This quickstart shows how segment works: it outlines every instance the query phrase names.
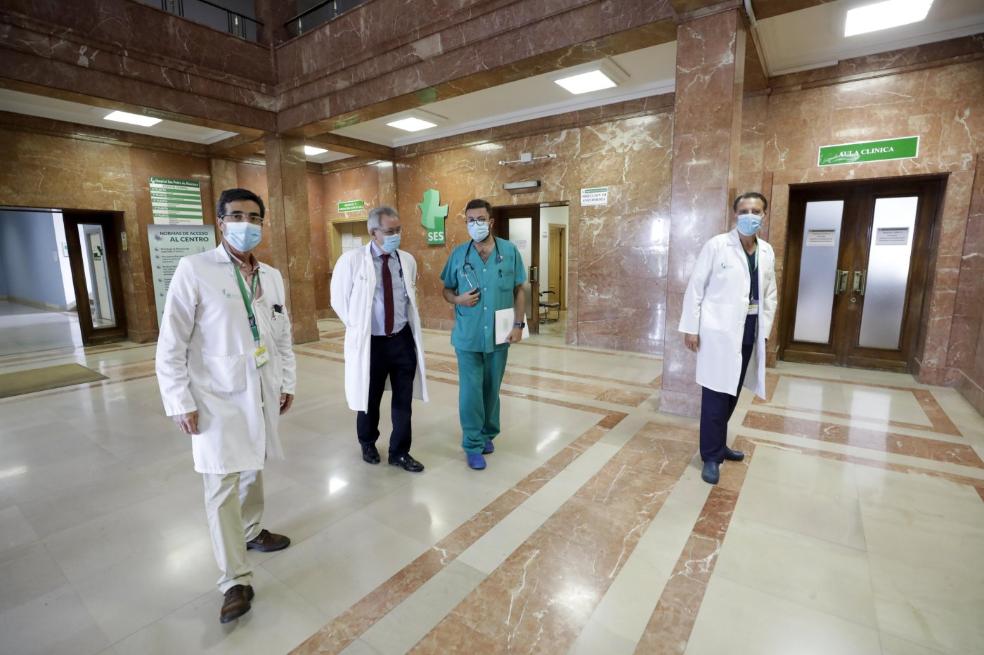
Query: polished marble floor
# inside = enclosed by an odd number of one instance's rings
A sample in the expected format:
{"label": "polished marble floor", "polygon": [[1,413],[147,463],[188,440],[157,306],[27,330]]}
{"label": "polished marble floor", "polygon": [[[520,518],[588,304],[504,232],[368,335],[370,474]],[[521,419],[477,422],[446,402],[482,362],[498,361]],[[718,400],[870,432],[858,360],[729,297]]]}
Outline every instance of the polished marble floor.
{"label": "polished marble floor", "polygon": [[724,467],[721,484],[713,489],[699,480],[695,421],[657,413],[660,359],[565,346],[546,335],[512,348],[503,389],[503,433],[485,471],[468,471],[458,446],[455,360],[445,332],[425,333],[432,401],[415,405],[413,454],[428,466],[420,476],[361,462],[342,388],[342,328],[337,322],[322,321],[320,342],[298,346],[299,396],[282,427],[287,461],[270,463],[266,475],[266,527],[291,535],[294,545],[278,554],[251,553],[257,595],[251,613],[226,627],[216,621],[221,600],[203,515],[201,479],[192,471],[189,445],[162,414],[152,363],[154,347],[134,344],[0,356],[0,373],[76,360],[110,377],[107,381],[4,399],[0,408],[0,653],[135,654],[172,653],[605,653],[897,655],[984,653],[984,421],[954,390],[917,384],[909,376],[783,363],[769,375],[769,401],[741,399],[730,433],[749,458]]}
{"label": "polished marble floor", "polygon": [[82,346],[82,341],[77,314],[66,312],[48,311],[5,300],[0,300],[0,356],[51,350],[71,350]]}

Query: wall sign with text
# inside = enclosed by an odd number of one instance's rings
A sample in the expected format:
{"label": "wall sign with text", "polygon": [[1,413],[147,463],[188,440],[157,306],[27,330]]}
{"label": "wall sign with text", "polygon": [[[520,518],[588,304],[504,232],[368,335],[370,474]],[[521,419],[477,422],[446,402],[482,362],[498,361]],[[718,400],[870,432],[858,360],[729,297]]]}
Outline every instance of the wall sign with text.
{"label": "wall sign with text", "polygon": [[200,186],[198,180],[191,180],[156,177],[150,177],[149,184],[154,224],[187,225],[203,225],[203,213]]}
{"label": "wall sign with text", "polygon": [[365,209],[365,200],[350,200],[350,201],[337,202],[337,208],[339,213],[345,213],[361,211]]}
{"label": "wall sign with text", "polygon": [[896,159],[913,158],[918,157],[919,141],[919,136],[913,136],[875,141],[871,141],[836,145],[820,146],[817,166],[825,166],[861,163]]}
{"label": "wall sign with text", "polygon": [[215,228],[211,225],[192,226],[188,225],[148,225],[148,237],[152,274],[159,326],[163,311],[168,288],[180,259],[187,255],[199,253],[216,248]]}

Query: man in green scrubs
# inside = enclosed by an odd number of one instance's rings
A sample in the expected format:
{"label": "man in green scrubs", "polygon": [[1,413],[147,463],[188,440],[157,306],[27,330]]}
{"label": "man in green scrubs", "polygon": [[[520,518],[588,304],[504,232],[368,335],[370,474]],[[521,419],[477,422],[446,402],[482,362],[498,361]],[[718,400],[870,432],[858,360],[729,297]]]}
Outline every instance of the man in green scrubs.
{"label": "man in green scrubs", "polygon": [[[526,271],[521,255],[513,242],[492,236],[491,204],[476,198],[467,204],[465,214],[470,240],[456,248],[450,256],[441,275],[444,285],[443,295],[446,301],[455,306],[455,321],[451,341],[456,351],[459,376],[459,414],[463,437],[462,444],[470,468],[480,470],[486,467],[485,455],[494,452],[493,440],[500,432],[500,412],[499,391],[506,364],[509,345],[520,341],[525,323],[525,291]],[[515,321],[505,343],[496,344],[495,311],[514,307]]]}

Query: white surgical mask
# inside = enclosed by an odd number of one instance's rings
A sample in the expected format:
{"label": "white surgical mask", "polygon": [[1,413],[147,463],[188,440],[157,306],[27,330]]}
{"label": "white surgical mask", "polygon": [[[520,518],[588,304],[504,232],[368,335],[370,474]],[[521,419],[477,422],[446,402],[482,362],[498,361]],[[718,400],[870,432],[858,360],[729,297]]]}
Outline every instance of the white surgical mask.
{"label": "white surgical mask", "polygon": [[756,234],[761,227],[762,220],[762,216],[746,212],[737,215],[737,228],[740,233],[745,236],[752,236]]}
{"label": "white surgical mask", "polygon": [[467,224],[468,233],[475,242],[482,242],[488,237],[490,229],[488,223],[472,222]]}
{"label": "white surgical mask", "polygon": [[262,236],[262,231],[260,226],[247,222],[224,222],[225,228],[224,235],[226,240],[232,247],[241,252],[247,252],[252,250],[260,243]]}
{"label": "white surgical mask", "polygon": [[401,241],[401,236],[400,232],[395,234],[384,236],[383,243],[381,247],[382,251],[388,254],[393,252],[399,248]]}

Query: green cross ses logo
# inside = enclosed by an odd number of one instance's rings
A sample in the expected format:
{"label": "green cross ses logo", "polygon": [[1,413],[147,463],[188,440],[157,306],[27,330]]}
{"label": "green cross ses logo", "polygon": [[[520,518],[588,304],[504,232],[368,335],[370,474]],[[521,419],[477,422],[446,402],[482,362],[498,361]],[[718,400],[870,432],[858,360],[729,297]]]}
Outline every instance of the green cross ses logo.
{"label": "green cross ses logo", "polygon": [[440,205],[440,192],[435,189],[428,189],[424,192],[423,201],[417,205],[421,212],[421,222],[427,231],[427,244],[432,245],[443,245],[445,241],[445,219],[448,215],[448,204]]}

